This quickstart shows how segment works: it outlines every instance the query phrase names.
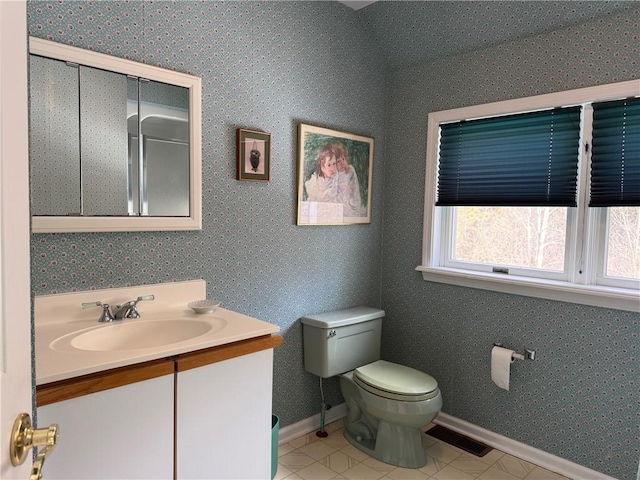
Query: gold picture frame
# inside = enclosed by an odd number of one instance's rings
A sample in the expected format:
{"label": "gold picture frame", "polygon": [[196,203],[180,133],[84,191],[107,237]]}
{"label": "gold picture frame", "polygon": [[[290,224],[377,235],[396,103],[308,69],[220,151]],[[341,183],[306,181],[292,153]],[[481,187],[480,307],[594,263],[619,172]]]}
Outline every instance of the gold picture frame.
{"label": "gold picture frame", "polygon": [[375,138],[312,125],[300,123],[298,130],[298,180],[297,225],[347,225],[371,223],[371,211],[374,147]]}

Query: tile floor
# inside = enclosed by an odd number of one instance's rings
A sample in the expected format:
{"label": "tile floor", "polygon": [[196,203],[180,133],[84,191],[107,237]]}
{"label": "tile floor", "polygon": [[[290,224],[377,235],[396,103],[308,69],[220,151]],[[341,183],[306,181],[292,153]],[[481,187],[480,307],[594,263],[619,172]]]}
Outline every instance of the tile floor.
{"label": "tile floor", "polygon": [[319,438],[313,433],[298,438],[279,446],[279,459],[276,480],[325,480],[334,479],[357,480],[544,480],[563,480],[567,478],[497,450],[493,450],[483,457],[477,457],[423,433],[423,442],[428,458],[427,465],[420,469],[411,469],[401,468],[386,464],[370,457],[349,444],[343,435],[343,424],[341,420],[326,426],[329,437]]}

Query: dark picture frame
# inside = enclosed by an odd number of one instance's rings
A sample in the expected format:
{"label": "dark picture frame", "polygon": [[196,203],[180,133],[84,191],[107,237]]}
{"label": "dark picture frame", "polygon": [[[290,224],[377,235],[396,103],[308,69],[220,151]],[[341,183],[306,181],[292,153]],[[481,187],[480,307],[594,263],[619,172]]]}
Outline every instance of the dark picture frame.
{"label": "dark picture frame", "polygon": [[372,137],[301,123],[298,129],[298,156],[297,160],[298,174],[297,225],[347,225],[371,223],[374,146],[375,141]]}
{"label": "dark picture frame", "polygon": [[271,135],[271,133],[238,128],[237,133],[237,180],[245,181],[266,182],[270,180]]}

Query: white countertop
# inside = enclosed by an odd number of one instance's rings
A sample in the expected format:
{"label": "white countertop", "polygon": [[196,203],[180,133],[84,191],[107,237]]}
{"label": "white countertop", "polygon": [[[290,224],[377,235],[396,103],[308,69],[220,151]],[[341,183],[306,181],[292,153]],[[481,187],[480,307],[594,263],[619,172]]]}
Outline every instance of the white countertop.
{"label": "white countertop", "polygon": [[[279,332],[280,328],[276,325],[219,307],[207,314],[196,314],[185,306],[191,301],[205,299],[206,285],[202,279],[197,281],[182,282],[41,296],[35,297],[36,381],[38,385],[144,362]],[[72,341],[82,334],[100,329],[117,327],[133,322],[158,322],[159,329],[168,321],[196,321],[211,324],[211,330],[189,339],[158,346],[121,350],[84,350],[73,347]],[[81,303],[98,301],[115,305],[149,294],[155,295],[155,301],[141,301],[138,305],[141,318],[107,323],[98,323],[101,308],[81,309]]]}

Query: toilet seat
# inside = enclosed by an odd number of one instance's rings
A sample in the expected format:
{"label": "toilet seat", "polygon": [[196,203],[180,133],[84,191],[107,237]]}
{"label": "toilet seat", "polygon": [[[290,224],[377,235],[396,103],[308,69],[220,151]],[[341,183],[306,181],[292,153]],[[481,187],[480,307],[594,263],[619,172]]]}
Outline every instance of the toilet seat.
{"label": "toilet seat", "polygon": [[437,381],[428,374],[412,368],[382,360],[378,361],[356,368],[353,377],[356,384],[371,393],[389,399],[413,402],[423,401],[436,397],[439,393]]}

